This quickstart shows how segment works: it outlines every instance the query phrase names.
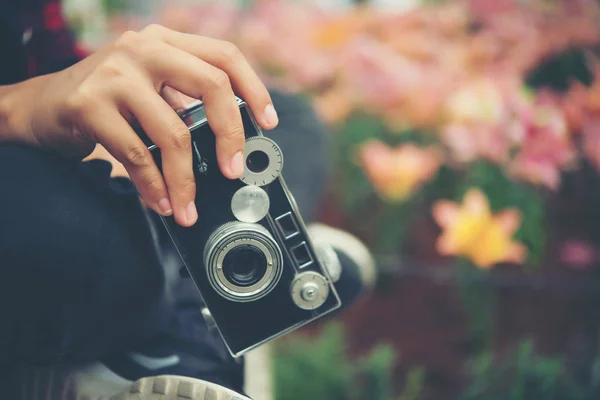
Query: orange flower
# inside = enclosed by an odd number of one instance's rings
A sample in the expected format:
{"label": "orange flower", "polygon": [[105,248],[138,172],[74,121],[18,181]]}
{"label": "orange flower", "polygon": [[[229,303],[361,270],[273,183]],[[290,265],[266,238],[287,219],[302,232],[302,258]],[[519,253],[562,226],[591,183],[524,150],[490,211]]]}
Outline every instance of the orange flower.
{"label": "orange flower", "polygon": [[363,33],[368,27],[371,10],[367,8],[358,8],[339,17],[330,19],[320,26],[315,29],[312,35],[312,42],[317,48],[325,50],[333,50],[338,49],[347,44],[358,34]]}
{"label": "orange flower", "polygon": [[433,205],[433,217],[443,230],[436,244],[438,252],[443,255],[462,256],[469,258],[478,267],[487,269],[498,263],[505,262],[522,263],[526,256],[527,251],[524,245],[513,240],[513,236],[520,225],[521,219],[519,211],[515,209],[507,209],[495,215],[491,212],[487,198],[479,189],[473,188],[466,193],[461,205],[445,200],[440,200]]}
{"label": "orange flower", "polygon": [[360,153],[361,164],[375,189],[383,199],[394,201],[401,201],[405,199],[433,177],[440,166],[441,158],[436,148],[421,148],[412,144],[405,144],[393,149],[378,141],[371,141],[361,146]]}
{"label": "orange flower", "polygon": [[340,123],[347,119],[352,114],[356,107],[356,102],[349,91],[344,91],[343,88],[334,88],[321,94],[315,96],[313,100],[313,104],[316,110],[326,123],[333,125]]}

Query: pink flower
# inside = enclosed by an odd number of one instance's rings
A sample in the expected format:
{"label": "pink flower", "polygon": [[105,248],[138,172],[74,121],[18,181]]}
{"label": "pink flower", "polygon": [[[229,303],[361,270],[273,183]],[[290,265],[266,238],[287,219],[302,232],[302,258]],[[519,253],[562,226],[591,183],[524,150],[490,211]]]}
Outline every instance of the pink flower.
{"label": "pink flower", "polygon": [[562,170],[572,167],[576,161],[577,155],[567,128],[566,120],[558,108],[548,104],[537,106],[529,113],[521,116],[522,131],[523,135],[521,147],[515,158],[511,163],[510,170],[514,177],[528,181],[535,184],[540,184],[557,191],[560,183],[560,177]]}
{"label": "pink flower", "polygon": [[317,87],[332,77],[336,70],[336,58],[316,46],[312,38],[313,33],[327,21],[327,16],[318,8],[287,1],[272,0],[274,1],[260,1],[247,11],[239,26],[239,36],[237,42],[242,50],[258,69],[263,71],[263,75],[266,81],[287,89],[302,91]]}
{"label": "pink flower", "polygon": [[511,144],[506,132],[497,126],[481,124],[451,124],[445,126],[441,132],[441,136],[442,140],[450,150],[453,160],[463,163],[471,162],[480,158],[486,159],[495,163],[504,163],[508,158],[509,152]]}
{"label": "pink flower", "polygon": [[361,101],[371,108],[385,108],[395,105],[409,92],[420,86],[424,77],[424,72],[418,64],[395,52],[385,45],[371,39],[362,38],[354,40],[343,55],[343,63],[347,66],[343,71],[343,79],[352,87],[354,91],[362,97]]}
{"label": "pink flower", "polygon": [[518,5],[518,0],[469,0],[470,6],[473,13],[486,17],[493,16],[500,12],[513,11]]}
{"label": "pink flower", "polygon": [[597,259],[597,255],[595,249],[589,242],[577,240],[570,240],[563,243],[560,247],[559,254],[560,260],[572,268],[577,269],[588,269]]}
{"label": "pink flower", "polygon": [[243,16],[242,11],[233,1],[225,0],[219,1],[212,1],[190,4],[188,2],[174,1],[164,2],[153,21],[174,30],[200,35],[223,40],[234,40],[239,19]]}
{"label": "pink flower", "polygon": [[388,46],[371,38],[357,38],[351,42],[341,55],[340,64],[344,66],[338,78],[360,102],[361,108],[383,117],[393,129],[400,129],[407,126],[418,127],[432,127],[437,123],[441,115],[440,111],[447,95],[455,84],[455,80],[442,71],[436,70],[431,66],[425,65],[396,52]]}
{"label": "pink flower", "polygon": [[583,140],[583,149],[585,154],[588,159],[596,168],[600,170],[600,116],[594,118],[590,118],[583,126],[582,132]]}

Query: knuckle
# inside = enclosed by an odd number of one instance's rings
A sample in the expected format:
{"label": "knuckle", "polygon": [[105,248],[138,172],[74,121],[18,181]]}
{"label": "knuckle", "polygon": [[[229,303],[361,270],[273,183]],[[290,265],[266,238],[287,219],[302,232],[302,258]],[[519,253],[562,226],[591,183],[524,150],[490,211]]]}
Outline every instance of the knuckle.
{"label": "knuckle", "polygon": [[140,144],[133,147],[129,149],[125,157],[126,159],[126,163],[133,166],[138,167],[146,167],[151,165],[152,161],[151,156],[148,150],[144,145]]}
{"label": "knuckle", "polygon": [[232,128],[225,132],[223,136],[227,139],[234,139],[236,140],[244,138],[244,130],[243,125],[239,124],[234,125]]}
{"label": "knuckle", "polygon": [[100,75],[102,79],[110,79],[121,78],[125,75],[124,71],[123,60],[117,60],[116,57],[108,57],[98,66],[97,70]]}
{"label": "knuckle", "polygon": [[191,149],[191,135],[186,125],[182,123],[175,123],[170,126],[169,133],[169,141],[172,147],[176,149],[185,151]]}
{"label": "knuckle", "polygon": [[196,188],[196,182],[192,175],[189,177],[184,178],[179,182],[178,183],[178,190],[181,194],[191,196],[195,194]]}
{"label": "knuckle", "polygon": [[94,91],[91,86],[84,83],[77,88],[67,99],[65,104],[66,112],[69,115],[77,117],[85,116],[87,113],[92,112],[96,109],[98,102],[97,97],[94,93]]}
{"label": "knuckle", "polygon": [[157,174],[153,174],[146,177],[142,180],[142,187],[144,191],[152,194],[156,193],[160,193],[163,189],[163,180],[161,175]]}
{"label": "knuckle", "polygon": [[142,33],[146,34],[155,35],[159,35],[165,32],[168,29],[163,26],[159,24],[154,23],[145,27],[142,31]]}
{"label": "knuckle", "polygon": [[241,57],[242,59],[242,54],[240,50],[234,43],[223,41],[220,46],[221,55],[224,62],[227,63],[236,63]]}
{"label": "knuckle", "polygon": [[142,39],[140,33],[133,31],[125,31],[114,43],[114,47],[119,50],[129,53],[137,51],[138,48]]}
{"label": "knuckle", "polygon": [[231,88],[231,85],[229,77],[226,73],[220,70],[217,70],[211,78],[211,82],[212,89],[217,90],[222,90],[226,89]]}

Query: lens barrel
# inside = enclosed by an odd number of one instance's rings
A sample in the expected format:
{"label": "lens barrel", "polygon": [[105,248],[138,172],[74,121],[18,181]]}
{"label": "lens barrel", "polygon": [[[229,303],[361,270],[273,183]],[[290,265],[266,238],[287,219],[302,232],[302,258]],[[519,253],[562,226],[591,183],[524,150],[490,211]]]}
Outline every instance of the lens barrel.
{"label": "lens barrel", "polygon": [[225,224],[215,230],[211,235],[206,243],[204,251],[204,261],[210,284],[220,295],[230,300],[238,302],[245,302],[254,301],[267,295],[278,283],[282,273],[283,263],[283,256],[277,243],[268,230],[259,224],[239,222],[235,221]]}

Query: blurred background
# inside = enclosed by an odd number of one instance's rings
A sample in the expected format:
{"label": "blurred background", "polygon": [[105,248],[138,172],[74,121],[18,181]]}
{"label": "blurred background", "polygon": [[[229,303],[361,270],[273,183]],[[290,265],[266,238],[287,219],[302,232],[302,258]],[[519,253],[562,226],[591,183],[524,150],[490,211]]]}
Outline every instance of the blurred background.
{"label": "blurred background", "polygon": [[158,0],[69,0],[66,11],[83,45],[93,50],[128,29],[138,29],[153,21],[177,30],[229,40],[236,43],[268,84],[307,99],[327,124],[335,143],[335,170],[320,212],[321,221],[350,231],[368,243],[377,256],[380,277],[376,290],[346,312],[275,341],[272,356],[275,400],[316,399],[424,400],[453,399],[475,400],[600,399],[600,176],[600,2],[580,0],[377,0],[248,0],[244,1]]}

